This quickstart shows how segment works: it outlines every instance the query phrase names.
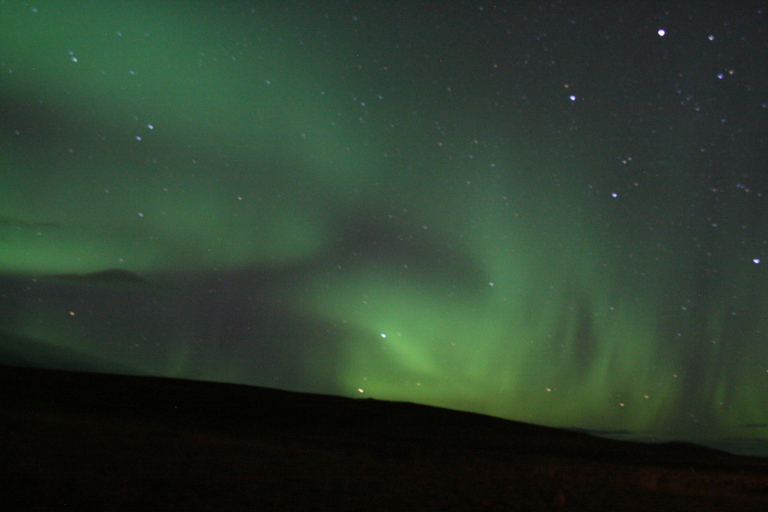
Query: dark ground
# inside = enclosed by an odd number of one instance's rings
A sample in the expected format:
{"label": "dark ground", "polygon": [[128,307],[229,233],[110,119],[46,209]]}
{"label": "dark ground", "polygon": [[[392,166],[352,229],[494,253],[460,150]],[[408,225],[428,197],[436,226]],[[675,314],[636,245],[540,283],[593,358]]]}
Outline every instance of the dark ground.
{"label": "dark ground", "polygon": [[248,387],[167,379],[0,367],[0,482],[2,502],[8,510],[134,511],[139,510],[244,510],[289,511],[446,510],[721,511],[768,511],[768,460],[737,456],[682,443],[652,445],[606,440],[583,434],[410,404],[310,395]]}

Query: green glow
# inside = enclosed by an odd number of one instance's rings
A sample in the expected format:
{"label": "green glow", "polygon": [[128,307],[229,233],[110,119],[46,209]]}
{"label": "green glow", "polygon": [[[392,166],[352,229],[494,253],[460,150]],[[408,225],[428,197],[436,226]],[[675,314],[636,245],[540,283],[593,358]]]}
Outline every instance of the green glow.
{"label": "green glow", "polygon": [[[0,224],[0,234],[5,242],[0,255],[0,268],[16,272],[95,271],[109,266],[144,271],[161,268],[226,267],[303,260],[322,250],[329,233],[322,208],[370,173],[368,151],[343,129],[330,101],[323,103],[326,86],[305,49],[284,48],[267,36],[259,43],[252,42],[253,32],[268,31],[269,19],[253,13],[247,44],[235,40],[230,53],[222,52],[218,40],[233,17],[202,19],[186,9],[142,6],[138,16],[125,16],[117,6],[63,8],[44,2],[33,10],[21,3],[2,6],[3,19],[14,19],[14,29],[0,33],[0,59],[8,71],[5,77],[7,99],[68,123],[65,129],[35,135],[46,138],[44,145],[25,145],[12,138],[3,141],[0,162],[5,200],[0,206],[0,217],[59,226],[55,233],[38,234],[35,229],[9,230]],[[43,90],[49,101],[33,107],[31,90]]]}
{"label": "green glow", "polygon": [[[10,305],[0,312],[0,332],[131,372],[283,387],[433,404],[551,425],[699,438],[707,436],[765,438],[768,421],[768,273],[764,131],[763,101],[750,96],[724,119],[701,106],[739,99],[759,83],[718,81],[718,91],[701,93],[687,80],[712,64],[692,61],[691,68],[669,70],[666,58],[632,89],[589,77],[635,76],[625,60],[599,59],[576,44],[551,45],[558,58],[540,55],[539,35],[525,23],[489,38],[495,52],[464,40],[467,53],[396,24],[385,7],[361,14],[285,5],[155,3],[79,5],[43,1],[0,4],[0,68],[4,114],[0,144],[0,278]],[[109,269],[133,270],[153,284],[139,288],[46,282],[45,274],[89,273]],[[596,62],[588,77],[563,63]]]}
{"label": "green glow", "polygon": [[614,428],[649,428],[667,419],[677,401],[674,361],[659,343],[648,343],[655,338],[654,325],[630,305],[600,297],[600,288],[564,288],[537,298],[531,296],[528,280],[552,280],[552,269],[527,268],[520,262],[507,268],[510,273],[527,276],[520,286],[507,287],[515,276],[492,276],[484,291],[455,290],[449,286],[435,286],[428,280],[404,279],[404,270],[377,264],[377,270],[347,273],[353,276],[319,283],[314,295],[317,314],[349,326],[361,337],[348,340],[343,383],[352,395],[363,389],[363,395],[441,405],[547,424],[603,428],[608,421]]}

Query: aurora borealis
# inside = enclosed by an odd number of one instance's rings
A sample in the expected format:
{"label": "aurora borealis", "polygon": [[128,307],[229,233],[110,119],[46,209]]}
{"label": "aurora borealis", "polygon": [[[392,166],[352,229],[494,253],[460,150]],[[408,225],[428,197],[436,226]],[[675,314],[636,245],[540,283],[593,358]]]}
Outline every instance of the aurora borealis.
{"label": "aurora borealis", "polygon": [[493,5],[471,2],[412,3],[352,2],[7,2],[0,3],[0,198],[0,355],[11,362],[233,382],[324,393],[425,403],[543,424],[660,439],[674,438],[735,446],[768,439],[768,75],[768,12],[716,3],[704,7],[607,5],[528,2]]}

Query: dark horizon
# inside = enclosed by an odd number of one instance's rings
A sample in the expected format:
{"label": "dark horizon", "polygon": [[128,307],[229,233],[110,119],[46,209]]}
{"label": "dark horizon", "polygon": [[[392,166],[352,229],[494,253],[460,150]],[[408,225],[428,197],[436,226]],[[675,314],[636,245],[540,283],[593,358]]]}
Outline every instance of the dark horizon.
{"label": "dark horizon", "polygon": [[423,405],[292,392],[248,386],[154,377],[4,367],[0,367],[2,401],[0,428],[1,472],[5,486],[4,500],[11,506],[27,509],[107,510],[163,507],[167,510],[485,510],[490,509],[542,511],[565,506],[574,510],[717,510],[764,511],[767,459],[739,456],[689,443],[646,444],[608,440],[589,435]]}

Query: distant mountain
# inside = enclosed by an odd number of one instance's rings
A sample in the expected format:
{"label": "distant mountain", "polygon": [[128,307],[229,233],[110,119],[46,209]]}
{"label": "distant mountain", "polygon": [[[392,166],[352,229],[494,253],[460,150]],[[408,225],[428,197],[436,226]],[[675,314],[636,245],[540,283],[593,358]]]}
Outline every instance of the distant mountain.
{"label": "distant mountain", "polygon": [[62,227],[60,223],[52,222],[30,221],[12,217],[0,216],[0,227],[4,227],[20,229],[37,229],[42,228],[55,229],[59,229]]}
{"label": "distant mountain", "polygon": [[47,342],[23,336],[15,335],[0,331],[0,365],[8,365],[32,368],[43,368],[85,372],[104,372],[120,374],[135,374],[136,372],[126,367],[81,353],[65,347],[59,347]]}
{"label": "distant mountain", "polygon": [[126,270],[118,269],[110,269],[96,272],[83,274],[59,274],[47,276],[54,279],[79,283],[84,283],[98,285],[117,285],[124,284],[141,285],[150,284],[145,279],[134,273]]}

